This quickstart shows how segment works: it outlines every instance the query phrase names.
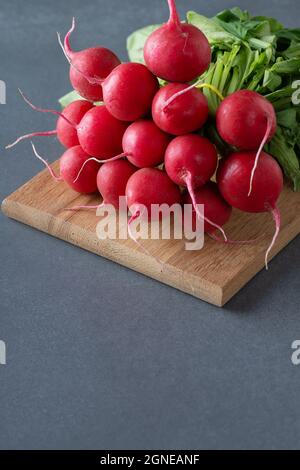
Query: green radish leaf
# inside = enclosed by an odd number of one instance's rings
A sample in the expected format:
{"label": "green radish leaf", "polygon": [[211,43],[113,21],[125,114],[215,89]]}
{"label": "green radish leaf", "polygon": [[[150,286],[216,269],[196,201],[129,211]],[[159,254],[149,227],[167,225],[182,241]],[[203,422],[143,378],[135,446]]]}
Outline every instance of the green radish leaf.
{"label": "green radish leaf", "polygon": [[152,32],[160,27],[162,25],[150,25],[136,31],[129,36],[127,40],[127,48],[128,54],[130,61],[135,62],[144,63],[143,51],[145,43]]}
{"label": "green radish leaf", "polygon": [[[81,97],[77,92],[73,90],[62,97],[58,100],[60,104],[63,109],[67,106],[73,102],[77,100],[81,100],[85,99]],[[96,102],[93,104],[98,105],[104,104],[101,102]]]}

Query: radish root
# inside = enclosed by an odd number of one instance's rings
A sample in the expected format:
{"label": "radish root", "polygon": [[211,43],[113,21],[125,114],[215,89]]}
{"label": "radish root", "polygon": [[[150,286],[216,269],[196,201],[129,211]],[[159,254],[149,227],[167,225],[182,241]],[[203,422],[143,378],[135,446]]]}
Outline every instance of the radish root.
{"label": "radish root", "polygon": [[33,110],[44,113],[49,113],[53,114],[62,118],[71,126],[75,129],[77,129],[77,125],[73,122],[68,119],[64,114],[58,111],[53,109],[41,108],[34,105],[24,94],[21,89],[18,89],[19,92],[24,100]]}
{"label": "radish root", "polygon": [[214,86],[210,84],[202,83],[201,84],[201,80],[200,80],[195,83],[184,89],[176,93],[167,100],[163,108],[164,111],[174,100],[191,90],[195,88],[199,89],[206,88],[207,88],[213,91],[219,98],[222,102],[224,99],[224,97],[218,89]]}
{"label": "radish root", "polygon": [[141,211],[137,210],[130,218],[128,222],[128,233],[130,237],[139,247],[145,254],[155,259],[155,261],[159,264],[161,268],[161,273],[162,271],[165,263],[163,262],[158,258],[154,255],[149,252],[143,245],[133,234],[131,228],[131,224],[138,218],[142,215]]}
{"label": "radish root", "polygon": [[56,130],[51,130],[53,131],[48,131],[36,132],[24,135],[19,137],[12,143],[6,146],[5,149],[9,149],[13,147],[19,143],[20,142],[29,138],[40,136],[50,136],[58,134]]}
{"label": "radish root", "polygon": [[279,209],[275,206],[275,207],[270,209],[270,211],[273,217],[273,219],[275,223],[275,232],[272,240],[266,252],[265,258],[265,262],[266,270],[268,270],[268,261],[269,255],[271,251],[274,246],[279,234],[281,225],[281,215]]}
{"label": "radish root", "polygon": [[257,152],[252,170],[250,179],[250,183],[248,195],[249,196],[251,195],[253,183],[254,176],[258,165],[259,159],[264,147],[268,140],[271,133],[272,127],[272,121],[268,116],[267,121],[267,127],[266,132],[263,139]]}
{"label": "radish root", "polygon": [[97,209],[104,205],[104,202],[101,203],[97,205],[80,205],[63,209],[66,211],[78,211],[84,209]]}
{"label": "radish root", "polygon": [[212,232],[207,232],[208,235],[214,240],[220,243],[234,245],[250,245],[256,242],[263,237],[262,235],[250,240],[235,240],[227,239],[226,241],[218,236],[216,233]]}
{"label": "radish root", "polygon": [[32,141],[31,140],[31,145],[34,153],[37,158],[45,165],[53,179],[58,182],[63,181],[62,177],[57,175],[56,174],[48,162],[43,158],[39,155]]}
{"label": "radish root", "polygon": [[192,181],[192,177],[189,171],[187,174],[185,177],[185,180],[187,187],[189,193],[192,201],[193,207],[195,211],[198,218],[202,219],[208,223],[213,226],[221,232],[224,238],[225,242],[227,242],[227,237],[223,228],[216,224],[204,215],[199,211],[197,203],[193,186]]}
{"label": "radish root", "polygon": [[84,162],[77,175],[74,181],[73,180],[74,184],[79,178],[84,168],[88,162],[93,161],[97,162],[98,163],[105,163],[115,161],[120,159],[126,157],[127,153],[122,153],[118,155],[109,159],[103,160],[97,159],[96,157],[92,157],[88,159]]}

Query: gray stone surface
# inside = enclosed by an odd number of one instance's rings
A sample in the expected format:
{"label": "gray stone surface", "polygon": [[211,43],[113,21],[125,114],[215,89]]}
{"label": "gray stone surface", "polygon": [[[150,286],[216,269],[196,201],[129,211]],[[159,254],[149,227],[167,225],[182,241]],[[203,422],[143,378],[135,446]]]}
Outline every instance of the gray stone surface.
{"label": "gray stone surface", "polygon": [[[0,447],[12,449],[71,448],[148,449],[239,448],[298,448],[300,436],[300,368],[291,364],[291,342],[300,337],[299,300],[299,238],[292,243],[273,261],[269,272],[263,271],[222,310],[216,308],[119,266],[6,218],[1,213],[0,276],[0,337],[7,345],[7,366],[0,366]],[[101,42],[114,50],[126,60],[125,39],[131,31],[144,25],[161,21],[167,13],[165,2],[157,0],[66,1],[2,0],[0,11],[0,78],[7,82],[7,106],[0,106],[0,148],[18,135],[31,130],[54,128],[54,117],[35,114],[22,101],[15,90],[20,87],[38,104],[55,107],[57,98],[69,90],[68,68],[56,41],[55,32],[67,29],[74,14],[78,20],[78,29],[73,39],[74,47],[80,48]],[[0,163],[1,200],[42,168],[33,156],[28,143],[22,143],[14,151],[2,152]],[[272,14],[290,26],[299,26],[299,0],[261,1],[239,0],[240,6],[258,14]],[[225,1],[178,0],[180,11],[192,8],[210,15],[237,2]],[[51,160],[57,159],[61,150],[57,142],[49,138],[38,141],[38,149]]]}

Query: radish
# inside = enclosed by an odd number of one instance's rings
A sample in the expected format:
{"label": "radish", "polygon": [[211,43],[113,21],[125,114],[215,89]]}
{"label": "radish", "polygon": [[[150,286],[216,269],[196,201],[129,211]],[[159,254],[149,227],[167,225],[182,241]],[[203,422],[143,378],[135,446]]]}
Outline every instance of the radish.
{"label": "radish", "polygon": [[[59,116],[61,122],[65,121],[65,126],[59,125],[62,132],[70,133],[73,129],[72,136],[76,133],[80,145],[89,155],[94,156],[101,155],[102,159],[107,159],[113,157],[122,151],[122,138],[128,124],[114,118],[107,110],[105,106],[94,106],[90,103],[83,106],[83,110],[86,106],[91,108],[84,114],[78,125],[70,119],[62,112],[51,109],[40,108],[32,104],[24,94],[19,90],[26,103],[34,110],[45,113],[51,113]],[[12,144],[5,148],[11,147],[21,140],[37,134],[29,134],[18,139]],[[78,121],[80,113],[75,113],[76,107],[72,108],[72,116]],[[70,140],[74,139],[71,136]]]}
{"label": "radish", "polygon": [[102,165],[99,170],[97,176],[97,186],[99,191],[103,198],[104,204],[112,204],[115,208],[119,207],[119,196],[125,196],[127,182],[137,169],[130,163],[125,160],[119,160],[117,161],[107,162]]}
{"label": "radish", "polygon": [[73,147],[80,144],[77,135],[77,130],[66,121],[65,118],[66,117],[76,125],[78,125],[83,117],[86,113],[88,111],[94,107],[94,105],[88,101],[84,100],[76,100],[65,107],[62,113],[64,117],[59,116],[56,127],[57,133],[57,137],[61,144],[67,148]]}
{"label": "radish", "polygon": [[[106,204],[112,204],[117,210],[119,207],[119,200],[120,196],[125,196],[126,187],[129,177],[138,169],[126,160],[118,160],[116,161],[107,161],[102,165],[100,167],[97,176],[97,187],[103,199],[102,203],[95,205],[82,205],[65,209],[68,210],[75,211],[83,209],[96,209]],[[90,158],[84,162],[74,182],[76,183],[80,176],[86,163],[92,160],[98,162],[98,160],[94,158]]]}
{"label": "radish", "polygon": [[168,133],[174,135],[181,135],[193,132],[201,128],[207,120],[209,111],[207,100],[203,93],[195,88],[190,89],[185,93],[170,104],[167,104],[169,99],[173,97],[176,93],[189,88],[188,85],[179,83],[170,83],[159,90],[154,98],[152,106],[152,112],[153,120],[159,128]]}
{"label": "radish", "polygon": [[158,79],[142,64],[138,63],[124,63],[115,68],[102,84],[104,102],[109,112],[116,118],[123,121],[134,121],[150,113],[152,101],[159,87]]}
{"label": "radish", "polygon": [[161,164],[164,160],[164,155],[172,136],[170,136],[158,128],[152,120],[139,120],[130,125],[125,132],[123,138],[123,150],[129,161],[138,168],[152,167]]}
{"label": "radish", "polygon": [[129,179],[127,183],[126,190],[127,205],[132,215],[128,223],[128,232],[133,241],[139,245],[140,247],[147,255],[153,257],[161,266],[165,265],[160,260],[149,252],[136,238],[133,234],[131,229],[131,225],[137,218],[145,218],[147,210],[148,219],[151,215],[151,208],[152,204],[160,205],[164,204],[170,206],[174,204],[180,203],[181,197],[179,188],[171,181],[166,173],[158,169],[152,168],[143,168],[135,172]]}
{"label": "radish", "polygon": [[82,166],[84,161],[90,157],[87,155],[79,145],[71,148],[67,149],[60,159],[60,176],[57,176],[47,161],[39,155],[33,143],[31,143],[34,152],[37,158],[43,162],[48,169],[52,177],[57,181],[64,181],[74,190],[80,193],[85,193],[87,194],[97,192],[97,175],[100,165],[95,162],[85,168],[80,177],[75,183],[74,180],[79,170]]}
{"label": "radish", "polygon": [[181,196],[179,188],[172,182],[166,173],[158,169],[152,168],[143,168],[135,172],[129,179],[126,188],[127,205],[132,214],[131,222],[136,218],[143,215],[144,210],[147,209],[149,218],[151,216],[151,204],[166,204],[170,206],[176,203],[180,203]]}
{"label": "radish", "polygon": [[73,51],[70,45],[70,36],[75,28],[75,20],[73,17],[72,26],[64,40],[64,46],[62,44],[59,33],[58,36],[59,42],[70,64],[70,80],[75,90],[83,97],[91,101],[101,101],[103,97],[102,86],[103,80],[109,75],[111,71],[121,63],[117,56],[110,50],[103,47],[96,47],[90,48],[77,52]]}
{"label": "radish", "polygon": [[207,138],[192,134],[176,137],[169,145],[166,151],[165,158],[165,168],[168,175],[172,181],[178,185],[187,187],[189,193],[195,210],[199,218],[202,218],[221,231],[226,241],[226,236],[220,225],[215,224],[213,220],[208,219],[206,215],[201,214],[197,207],[195,189],[207,183],[216,171],[218,160],[217,152],[213,144]]}
{"label": "radish", "polygon": [[[223,227],[230,219],[232,212],[232,208],[222,197],[219,191],[216,183],[210,182],[194,191],[196,204],[204,204],[204,212],[206,217],[204,223],[204,231],[215,238],[216,226]],[[193,203],[191,196],[187,193],[183,195],[183,204],[189,204]],[[197,215],[195,210],[193,210],[193,229],[195,229]],[[214,225],[208,222],[208,220],[214,221]],[[218,238],[217,241],[221,241]]]}
{"label": "radish", "polygon": [[186,186],[188,176],[189,174],[193,189],[203,185],[209,181],[216,171],[218,160],[217,152],[215,147],[208,139],[195,134],[186,134],[188,135],[179,136],[172,140],[168,146],[165,155],[165,168],[168,175],[172,181],[181,186]]}
{"label": "radish", "polygon": [[253,181],[253,190],[250,196],[248,194],[248,183],[256,157],[255,151],[245,151],[232,154],[222,162],[218,170],[217,179],[219,189],[224,199],[232,206],[243,211],[256,213],[265,212],[271,212],[275,221],[276,229],[271,243],[266,253],[265,258],[266,269],[268,266],[268,260],[269,254],[275,243],[279,233],[281,221],[280,213],[276,205],[278,199],[283,189],[283,175],[280,167],[276,161],[268,154],[264,152],[261,153]]}
{"label": "radish", "polygon": [[258,150],[249,179],[250,183],[248,195],[250,196],[252,189],[254,175],[258,164],[259,159],[265,144],[271,140],[275,133],[277,125],[276,114],[273,105],[264,97],[256,92],[248,90],[240,90],[225,98],[218,108],[216,118],[216,123],[218,131],[223,140],[229,144],[236,147],[241,150]]}
{"label": "radish", "polygon": [[169,21],[150,35],[146,42],[144,49],[144,56],[147,67],[157,76],[165,80],[172,82],[188,82],[193,80],[204,73],[211,61],[211,49],[208,41],[204,34],[196,27],[189,24],[181,23],[176,9],[175,0],[168,0],[170,15]]}
{"label": "radish", "polygon": [[103,160],[95,158],[94,157],[85,161],[82,168],[91,160],[93,160],[100,163],[117,161],[125,157],[135,166],[139,168],[143,168],[157,166],[163,162],[166,149],[172,137],[165,133],[158,128],[152,120],[138,120],[130,125],[124,133],[122,142],[123,152],[111,158]]}
{"label": "radish", "polygon": [[79,144],[76,127],[79,123],[86,112],[95,106],[93,104],[85,100],[76,100],[64,108],[63,112],[56,111],[56,110],[40,108],[31,103],[19,88],[20,94],[24,100],[30,107],[36,111],[55,114],[59,117],[56,125],[56,129],[52,131],[40,132],[36,132],[24,135],[20,137],[14,142],[5,148],[11,148],[21,141],[30,138],[38,136],[46,136],[57,135],[58,140],[67,148],[75,146]]}
{"label": "radish", "polygon": [[77,128],[78,139],[82,148],[91,156],[101,156],[101,159],[109,159],[122,152],[122,139],[128,124],[117,119],[111,115],[105,106],[98,106],[91,109],[85,114]]}

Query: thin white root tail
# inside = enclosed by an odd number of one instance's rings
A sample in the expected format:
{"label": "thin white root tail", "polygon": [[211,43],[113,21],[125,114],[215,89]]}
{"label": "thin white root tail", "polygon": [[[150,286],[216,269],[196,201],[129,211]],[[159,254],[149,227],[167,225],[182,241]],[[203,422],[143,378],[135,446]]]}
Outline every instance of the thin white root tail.
{"label": "thin white root tail", "polygon": [[253,167],[251,172],[249,189],[248,196],[249,197],[250,196],[252,192],[253,182],[256,170],[258,165],[259,159],[264,147],[268,140],[272,129],[272,122],[270,118],[268,116],[267,123],[267,127],[266,132],[258,150],[255,159]]}
{"label": "thin white root tail", "polygon": [[273,219],[275,223],[275,232],[273,237],[271,243],[268,248],[265,255],[265,262],[266,270],[268,270],[268,263],[269,255],[271,251],[275,244],[279,234],[281,226],[281,215],[279,209],[275,206],[275,207],[270,209],[270,211],[273,217]]}
{"label": "thin white root tail", "polygon": [[54,171],[50,165],[44,158],[39,155],[32,141],[31,140],[31,145],[34,153],[37,158],[45,165],[53,179],[58,182],[63,181],[63,178],[60,176],[56,175]]}
{"label": "thin white root tail", "polygon": [[88,159],[84,162],[75,179],[73,182],[75,183],[79,178],[84,168],[88,162],[93,161],[97,162],[98,163],[105,163],[115,161],[120,159],[126,156],[127,154],[125,153],[123,153],[109,159],[103,160],[98,159],[94,157],[92,157]]}
{"label": "thin white root tail", "polygon": [[139,247],[145,254],[153,258],[160,266],[162,271],[164,267],[165,263],[163,262],[157,257],[149,252],[143,245],[134,235],[132,232],[131,225],[134,221],[142,215],[139,209],[136,213],[131,216],[128,222],[128,233],[130,237]]}
{"label": "thin white root tail", "polygon": [[218,96],[221,101],[224,100],[224,97],[218,89],[214,86],[210,84],[204,83],[203,84],[201,79],[184,89],[176,93],[169,98],[166,102],[163,108],[163,111],[173,102],[179,97],[183,95],[191,90],[195,88],[199,89],[199,90],[203,88],[207,88],[211,90]]}
{"label": "thin white root tail", "polygon": [[79,206],[70,207],[63,209],[66,211],[77,211],[85,209],[97,209],[104,205],[104,202],[101,203],[97,205],[77,205]]}
{"label": "thin white root tail", "polygon": [[33,137],[44,136],[49,136],[56,135],[57,133],[56,129],[51,131],[46,131],[36,132],[28,134],[26,134],[17,138],[14,142],[6,146],[5,149],[9,149],[13,147],[23,140],[29,139]]}
{"label": "thin white root tail", "polygon": [[209,237],[216,241],[220,243],[232,245],[250,245],[260,240],[263,236],[259,236],[253,239],[249,240],[235,240],[227,239],[226,241],[213,232],[208,232]]}
{"label": "thin white root tail", "polygon": [[217,224],[216,224],[204,215],[199,211],[192,182],[192,177],[190,173],[188,172],[185,178],[186,183],[188,191],[190,195],[194,209],[198,218],[201,219],[205,221],[214,227],[219,230],[224,238],[225,242],[227,242],[227,237],[222,227]]}
{"label": "thin white root tail", "polygon": [[77,125],[73,122],[68,119],[64,114],[58,111],[53,109],[41,108],[34,105],[24,94],[21,89],[18,89],[19,92],[24,100],[33,110],[43,113],[50,113],[62,118],[72,127],[75,129],[77,129]]}

